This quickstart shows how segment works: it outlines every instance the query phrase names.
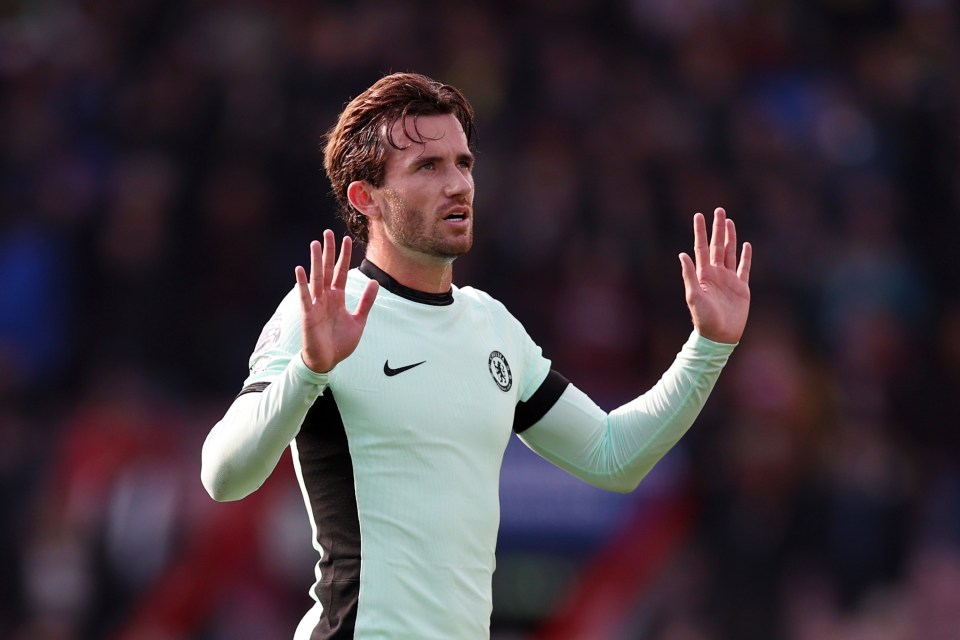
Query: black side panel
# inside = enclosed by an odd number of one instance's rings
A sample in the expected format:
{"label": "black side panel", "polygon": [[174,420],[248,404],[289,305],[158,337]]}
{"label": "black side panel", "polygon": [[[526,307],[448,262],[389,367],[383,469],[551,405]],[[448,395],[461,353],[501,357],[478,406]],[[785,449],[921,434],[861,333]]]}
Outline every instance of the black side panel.
{"label": "black side panel", "polygon": [[332,393],[329,389],[314,402],[296,439],[300,466],[317,530],[318,541],[324,551],[319,564],[322,578],[316,587],[316,594],[324,610],[320,622],[311,635],[311,640],[353,638],[358,605],[361,558],[361,540],[352,464],[343,422]]}

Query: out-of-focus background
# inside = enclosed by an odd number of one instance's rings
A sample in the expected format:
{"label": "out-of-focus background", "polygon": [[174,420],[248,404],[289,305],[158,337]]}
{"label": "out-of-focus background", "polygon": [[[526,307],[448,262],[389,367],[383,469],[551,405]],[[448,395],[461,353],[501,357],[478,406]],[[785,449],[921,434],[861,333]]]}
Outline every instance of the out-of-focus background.
{"label": "out-of-focus background", "polygon": [[492,625],[493,638],[720,640],[935,640],[960,638],[960,214],[960,11],[951,0],[557,0],[454,2],[255,0],[5,0],[0,7],[0,637],[15,640],[255,640],[288,638],[306,607],[315,558],[288,457],[261,491],[238,504],[214,504],[199,485],[200,443],[240,388],[257,335],[307,257],[307,244],[329,225],[342,232],[322,169],[319,140],[346,101],[388,71],[417,70],[458,86],[473,100],[479,120],[475,250],[457,264],[457,283],[479,286],[504,301],[564,373],[609,410],[655,382],[690,331],[676,254],[691,247],[690,216],[723,204],[755,248],[753,318],[699,423],[634,495],[605,494],[554,470],[518,444],[508,448],[502,483],[503,518]]}

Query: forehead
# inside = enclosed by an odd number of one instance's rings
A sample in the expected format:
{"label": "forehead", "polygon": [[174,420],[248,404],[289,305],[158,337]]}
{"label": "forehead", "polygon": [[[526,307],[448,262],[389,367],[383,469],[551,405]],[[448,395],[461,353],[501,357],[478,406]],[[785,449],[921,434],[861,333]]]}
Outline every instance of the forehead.
{"label": "forehead", "polygon": [[409,115],[394,122],[391,127],[392,139],[400,149],[388,145],[388,157],[413,158],[423,155],[469,154],[469,146],[462,125],[453,114],[418,115]]}

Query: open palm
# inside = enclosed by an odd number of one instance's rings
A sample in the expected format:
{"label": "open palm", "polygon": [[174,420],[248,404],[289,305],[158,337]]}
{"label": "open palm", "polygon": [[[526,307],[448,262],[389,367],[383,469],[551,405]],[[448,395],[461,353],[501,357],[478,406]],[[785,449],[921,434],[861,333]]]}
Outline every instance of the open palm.
{"label": "open palm", "polygon": [[733,344],[739,342],[746,324],[750,303],[749,276],[752,258],[752,246],[747,242],[743,243],[739,264],[737,264],[737,241],[735,225],[731,219],[727,219],[723,208],[717,208],[714,213],[712,236],[708,243],[705,217],[699,212],[693,216],[695,261],[686,253],[680,254],[686,301],[695,327],[702,336],[717,342]]}
{"label": "open palm", "polygon": [[305,364],[312,370],[319,373],[328,372],[338,363],[353,353],[358,344],[378,290],[378,284],[372,280],[365,286],[356,309],[351,313],[345,307],[345,291],[352,250],[352,240],[344,236],[339,259],[335,260],[335,236],[330,229],[324,231],[322,244],[316,240],[310,243],[311,259],[311,268],[309,280],[303,267],[296,266],[295,275],[301,300],[302,318],[302,356]]}

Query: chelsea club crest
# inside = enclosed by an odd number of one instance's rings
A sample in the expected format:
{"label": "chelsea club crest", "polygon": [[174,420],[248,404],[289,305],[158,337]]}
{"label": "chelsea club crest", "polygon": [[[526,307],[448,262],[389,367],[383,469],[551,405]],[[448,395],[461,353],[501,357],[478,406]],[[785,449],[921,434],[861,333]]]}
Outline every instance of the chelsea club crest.
{"label": "chelsea club crest", "polygon": [[488,359],[488,368],[494,381],[501,390],[505,392],[509,391],[512,386],[512,373],[508,363],[504,355],[498,351],[492,351]]}

